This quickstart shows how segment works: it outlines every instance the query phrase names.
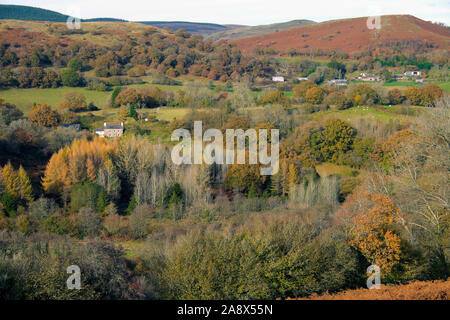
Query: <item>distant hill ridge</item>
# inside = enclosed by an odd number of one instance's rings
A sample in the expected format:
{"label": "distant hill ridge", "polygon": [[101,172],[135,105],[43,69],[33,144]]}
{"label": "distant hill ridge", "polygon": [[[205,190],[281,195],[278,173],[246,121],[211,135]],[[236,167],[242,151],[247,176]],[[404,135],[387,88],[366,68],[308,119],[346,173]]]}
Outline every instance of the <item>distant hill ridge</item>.
{"label": "distant hill ridge", "polygon": [[406,45],[415,46],[421,45],[426,48],[449,50],[450,38],[450,30],[446,27],[429,22],[410,15],[386,15],[381,17],[381,26],[380,30],[367,28],[367,17],[342,19],[322,22],[263,35],[253,36],[246,38],[231,40],[240,49],[247,52],[251,52],[257,48],[270,48],[283,53],[293,50],[300,52],[314,52],[318,50],[337,50],[347,53],[360,52],[371,48],[387,46],[394,46],[401,47]]}
{"label": "distant hill ridge", "polygon": [[[181,21],[136,21],[136,22],[160,28],[167,28],[174,30],[184,29],[193,34],[203,34],[214,40],[226,40],[237,39],[257,35],[270,33],[279,30],[284,30],[309,24],[314,22],[307,20],[295,20],[289,22],[258,26],[249,26],[229,24],[224,25],[213,23],[208,23]],[[28,6],[16,5],[0,5],[0,19],[7,19],[31,21],[39,21],[62,22],[67,21],[68,16],[57,12],[45,9]],[[126,22],[128,20],[112,18],[93,18],[91,19],[84,19],[81,21],[90,22]]]}
{"label": "distant hill ridge", "polygon": [[216,40],[232,40],[244,38],[272,33],[313,24],[317,23],[310,20],[293,20],[288,22],[270,24],[266,25],[250,26],[243,26],[239,27],[229,30],[227,30],[212,34],[206,37]]}
{"label": "distant hill ridge", "polygon": [[[15,20],[36,21],[65,22],[70,16],[53,11],[45,9],[28,6],[16,5],[6,5],[0,4],[0,19],[10,19]],[[161,28],[168,28],[174,30],[184,29],[189,32],[194,33],[208,34],[231,29],[237,27],[231,25],[227,26],[211,23],[202,23],[179,21],[139,21],[137,22]],[[128,20],[112,18],[93,18],[91,19],[82,19],[82,21],[89,22],[126,22]]]}

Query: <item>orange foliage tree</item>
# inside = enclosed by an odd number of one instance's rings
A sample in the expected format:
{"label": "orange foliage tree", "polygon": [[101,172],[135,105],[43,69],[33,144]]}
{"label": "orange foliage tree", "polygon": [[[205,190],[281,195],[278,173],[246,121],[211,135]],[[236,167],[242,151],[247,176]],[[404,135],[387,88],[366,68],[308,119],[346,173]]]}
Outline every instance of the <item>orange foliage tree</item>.
{"label": "orange foliage tree", "polygon": [[69,191],[72,185],[88,180],[94,182],[96,178],[96,173],[99,167],[103,165],[108,156],[112,154],[117,150],[117,146],[116,142],[96,137],[91,142],[86,139],[75,140],[70,147],[66,147],[60,150],[52,156],[47,166],[42,183],[44,190],[49,193],[58,194]]}
{"label": "orange foliage tree", "polygon": [[394,266],[400,259],[401,250],[400,243],[400,238],[395,229],[395,224],[402,216],[401,212],[386,195],[378,194],[372,194],[362,188],[358,188],[347,200],[338,214],[338,217],[343,218],[349,227],[350,235],[350,244],[364,255],[368,261],[380,267],[385,274],[389,274]]}
{"label": "orange foliage tree", "polygon": [[34,123],[40,126],[51,127],[55,126],[59,123],[60,119],[60,117],[58,113],[50,108],[50,106],[46,104],[36,104],[32,109],[29,116],[29,120]]}

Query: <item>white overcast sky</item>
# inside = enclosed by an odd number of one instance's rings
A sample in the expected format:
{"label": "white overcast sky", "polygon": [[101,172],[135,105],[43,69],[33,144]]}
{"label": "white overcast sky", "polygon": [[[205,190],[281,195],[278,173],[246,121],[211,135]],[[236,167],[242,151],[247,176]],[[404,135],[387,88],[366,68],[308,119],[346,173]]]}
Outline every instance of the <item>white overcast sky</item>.
{"label": "white overcast sky", "polygon": [[438,21],[450,25],[450,0],[318,0],[176,0],[140,0],[125,0],[121,1],[113,0],[31,0],[17,1],[0,0],[1,4],[14,4],[34,6],[52,10],[69,15],[81,15],[81,18],[110,17],[134,21],[178,21],[209,22],[223,24],[238,24],[253,25],[280,22],[297,19],[308,19],[320,22],[325,20],[386,14],[410,14],[425,20]]}

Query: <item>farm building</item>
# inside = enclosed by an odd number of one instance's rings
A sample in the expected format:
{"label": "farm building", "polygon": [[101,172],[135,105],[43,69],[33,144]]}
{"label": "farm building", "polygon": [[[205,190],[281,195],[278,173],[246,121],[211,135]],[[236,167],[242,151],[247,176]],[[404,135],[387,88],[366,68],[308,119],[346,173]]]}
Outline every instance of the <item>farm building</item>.
{"label": "farm building", "polygon": [[368,75],[364,73],[361,73],[357,78],[357,80],[364,81],[378,81],[380,80],[380,76],[374,75]]}
{"label": "farm building", "polygon": [[284,82],[285,80],[286,79],[282,76],[273,76],[272,79],[272,81],[277,82]]}
{"label": "farm building", "polygon": [[407,78],[403,75],[393,75],[391,76],[392,80],[403,80]]}
{"label": "farm building", "polygon": [[347,85],[348,83],[346,79],[332,79],[334,80],[329,80],[328,83],[329,85],[333,85],[340,86]]}
{"label": "farm building", "polygon": [[417,76],[419,77],[422,76],[422,72],[420,71],[407,71],[403,74],[408,77]]}
{"label": "farm building", "polygon": [[124,129],[123,122],[119,125],[109,125],[105,122],[103,128],[97,128],[94,133],[102,137],[121,137],[123,134]]}
{"label": "farm building", "polygon": [[309,80],[308,77],[298,77],[297,80],[300,81],[308,81]]}

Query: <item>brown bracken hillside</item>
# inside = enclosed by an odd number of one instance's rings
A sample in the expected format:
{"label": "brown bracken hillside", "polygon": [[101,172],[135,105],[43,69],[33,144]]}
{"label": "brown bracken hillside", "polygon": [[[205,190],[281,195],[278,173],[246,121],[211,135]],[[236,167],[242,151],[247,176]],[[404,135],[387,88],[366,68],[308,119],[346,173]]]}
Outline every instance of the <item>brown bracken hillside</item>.
{"label": "brown bracken hillside", "polygon": [[341,293],[335,294],[313,295],[307,299],[312,300],[450,300],[450,280],[445,281],[416,281],[406,285],[388,286],[382,286],[380,290],[374,289],[370,290],[366,289],[348,290]]}
{"label": "brown bracken hillside", "polygon": [[303,53],[317,50],[335,50],[344,52],[349,54],[364,51],[371,48],[382,47],[403,46],[408,45],[449,50],[450,30],[445,27],[422,20],[410,15],[389,15],[381,17],[381,30],[374,29],[370,30],[367,26],[367,17],[337,20],[329,21],[274,33],[230,41],[244,51],[251,52],[256,48],[272,48],[286,54],[291,48]]}

